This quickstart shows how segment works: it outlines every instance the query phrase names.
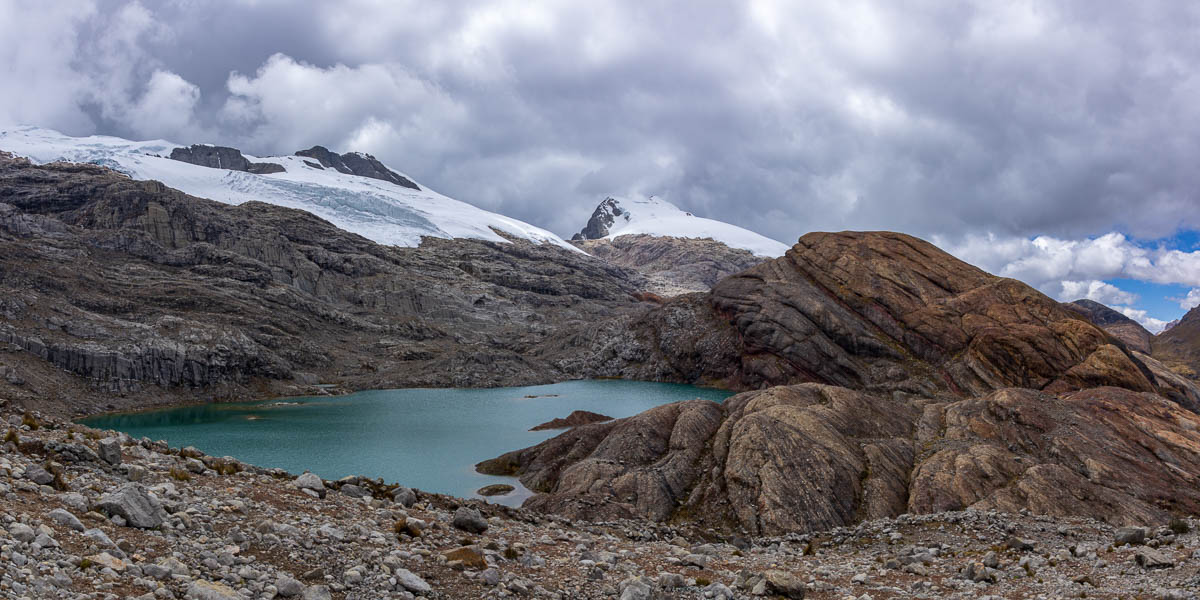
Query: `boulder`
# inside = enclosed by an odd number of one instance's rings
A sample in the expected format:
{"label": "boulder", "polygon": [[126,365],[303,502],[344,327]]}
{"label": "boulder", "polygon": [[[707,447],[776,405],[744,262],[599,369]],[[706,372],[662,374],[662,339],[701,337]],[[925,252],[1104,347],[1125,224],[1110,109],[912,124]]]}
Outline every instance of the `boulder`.
{"label": "boulder", "polygon": [[1147,569],[1164,569],[1173,567],[1175,564],[1175,560],[1165,553],[1161,551],[1148,548],[1141,548],[1135,555],[1135,562],[1140,566]]}
{"label": "boulder", "polygon": [[400,568],[396,568],[393,573],[397,580],[398,585],[410,592],[417,595],[425,595],[432,592],[432,587],[420,577],[406,569]]}
{"label": "boulder", "polygon": [[1147,535],[1147,529],[1143,527],[1123,527],[1116,530],[1114,537],[1114,541],[1115,545],[1141,545],[1145,543]]}
{"label": "boulder", "polygon": [[391,492],[393,501],[407,508],[413,506],[417,500],[415,492],[410,488],[402,486],[399,486]]}
{"label": "boulder", "polygon": [[122,461],[121,447],[120,440],[116,438],[106,438],[99,441],[97,445],[97,454],[102,461],[114,466],[119,465]]}
{"label": "boulder", "polygon": [[121,516],[128,526],[145,529],[158,527],[164,523],[168,517],[167,513],[158,499],[147,491],[145,487],[137,483],[128,483],[123,485],[115,491],[104,495],[97,501],[96,508],[111,516]]}
{"label": "boulder", "polygon": [[488,529],[488,525],[487,521],[477,509],[467,507],[463,506],[458,508],[454,514],[452,521],[452,525],[456,528],[470,533],[479,534],[483,533]]}
{"label": "boulder", "polygon": [[363,488],[354,484],[344,484],[339,489],[340,493],[349,497],[356,498],[361,498],[367,496],[368,492]]}
{"label": "boulder", "polygon": [[293,486],[302,490],[310,490],[314,492],[321,498],[325,498],[326,494],[326,489],[323,481],[317,475],[307,472],[297,477],[293,482]]}
{"label": "boulder", "polygon": [[20,542],[27,543],[33,542],[37,534],[31,527],[22,523],[16,522],[11,524],[8,528],[9,535]]}
{"label": "boulder", "polygon": [[278,577],[275,583],[278,595],[282,597],[292,597],[300,595],[304,591],[305,587],[302,583],[288,575],[285,574]]}
{"label": "boulder", "polygon": [[189,585],[184,596],[189,600],[242,600],[240,595],[233,589],[223,584],[204,580],[196,580]]}
{"label": "boulder", "polygon": [[49,485],[54,481],[54,476],[41,466],[36,464],[34,464],[27,467],[25,471],[25,478],[39,485]]}
{"label": "boulder", "polygon": [[796,600],[801,600],[805,597],[806,591],[806,585],[800,578],[788,572],[779,570],[769,570],[764,574],[765,578],[767,590],[770,594]]}
{"label": "boulder", "polygon": [[50,511],[47,515],[50,520],[75,531],[85,531],[85,527],[79,519],[71,513],[60,508]]}
{"label": "boulder", "polygon": [[127,565],[125,561],[113,556],[107,552],[102,552],[88,557],[88,560],[102,568],[108,568],[119,573],[127,569]]}

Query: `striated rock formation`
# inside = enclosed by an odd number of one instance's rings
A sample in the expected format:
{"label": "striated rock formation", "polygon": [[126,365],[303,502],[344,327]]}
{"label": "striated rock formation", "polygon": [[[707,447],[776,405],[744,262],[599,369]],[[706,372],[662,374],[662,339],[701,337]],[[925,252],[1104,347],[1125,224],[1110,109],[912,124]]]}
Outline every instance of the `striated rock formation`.
{"label": "striated rock formation", "polygon": [[544,423],[532,427],[529,431],[536,431],[571,428],[581,425],[602,422],[611,421],[612,417],[589,411],[583,410],[577,410],[570,413],[566,418],[556,418]]}
{"label": "striated rock formation", "polygon": [[283,166],[275,163],[252,163],[242,155],[241,151],[235,148],[197,144],[186,148],[176,148],[171,151],[170,159],[206,167],[242,171],[258,174],[266,174],[282,172],[286,170]]}
{"label": "striated rock formation", "polygon": [[559,339],[557,344],[591,348],[589,356],[560,360],[563,369],[641,379],[713,383],[737,390],[803,382],[818,382],[865,390],[962,397],[1013,386],[1057,392],[1110,384],[1138,391],[1155,391],[1152,373],[1108,333],[1021,282],[989,275],[921,240],[887,231],[806,234],[787,254],[720,281],[708,294],[684,295],[621,326],[590,328]]}
{"label": "striated rock formation", "polygon": [[708,291],[720,280],[767,260],[746,250],[734,248],[710,239],[683,238],[640,234],[629,234],[610,239],[591,239],[573,242],[579,247],[590,254],[616,265],[637,270],[650,278],[649,291],[665,296],[674,296],[683,293]]}
{"label": "striated rock formation", "polygon": [[720,405],[698,401],[660,407],[627,419],[578,427],[542,444],[479,464],[481,471],[515,474],[536,494],[526,507],[583,518],[637,517],[697,522],[716,528],[755,534],[816,531],[899,514],[981,508],[1094,517],[1115,523],[1150,522],[1200,509],[1200,493],[1193,484],[1200,475],[1200,394],[1192,383],[1071,310],[1017,281],[992,276],[912,237],[884,232],[806,234],[788,254],[719,281],[709,293],[682,295],[653,310],[555,339],[561,346],[592,347],[593,353],[561,358],[559,367],[649,379],[720,382],[733,387],[765,389],[743,393]]}
{"label": "striated rock formation", "polygon": [[[527,355],[555,332],[639,309],[634,295],[645,280],[638,274],[556,246],[464,240],[428,240],[420,249],[382,246],[336,228],[309,213],[255,202],[232,206],[191,197],[153,182],[138,182],[94,165],[60,164],[35,166],[24,160],[0,157],[0,367],[0,393],[48,410],[73,411],[186,399],[240,398],[317,391],[310,385],[322,381],[350,388],[438,385],[468,386],[546,382],[565,378],[555,367]],[[63,369],[79,378],[63,378]]]}
{"label": "striated rock formation", "polygon": [[1092,322],[1126,344],[1129,349],[1144,354],[1150,354],[1151,342],[1154,336],[1137,322],[1127,317],[1123,314],[1100,303],[1086,299],[1081,299],[1072,302],[1063,304],[1064,308],[1074,311],[1088,318]]}
{"label": "striated rock formation", "polygon": [[1053,395],[1030,389],[1003,389],[982,397],[941,403],[900,394],[874,395],[832,386],[805,384],[739,394],[722,405],[698,400],[659,407],[627,419],[578,427],[530,449],[513,452],[479,465],[484,472],[519,474],[523,484],[539,493],[524,506],[586,519],[635,518],[695,521],[714,528],[760,534],[823,530],[867,519],[968,508],[1093,517],[1116,524],[1160,522],[1170,515],[1200,512],[1200,416],[1156,395],[1109,387]]}
{"label": "striated rock formation", "polygon": [[418,185],[405,177],[392,171],[372,156],[368,154],[353,152],[340,155],[320,146],[315,146],[307,150],[297,151],[294,155],[316,159],[323,168],[331,168],[343,173],[376,179],[390,182],[400,186],[415,190],[421,190]]}

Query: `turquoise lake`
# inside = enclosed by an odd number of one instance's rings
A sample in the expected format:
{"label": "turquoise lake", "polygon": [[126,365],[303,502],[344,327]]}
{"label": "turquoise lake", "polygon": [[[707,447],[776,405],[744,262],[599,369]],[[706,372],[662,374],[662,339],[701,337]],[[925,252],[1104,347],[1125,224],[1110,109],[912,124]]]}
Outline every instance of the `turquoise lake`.
{"label": "turquoise lake", "polygon": [[518,506],[529,494],[514,478],[480,475],[473,470],[477,462],[538,443],[559,434],[562,430],[530,432],[531,427],[578,410],[589,410],[620,419],[662,404],[697,398],[722,402],[731,392],[685,385],[613,380],[585,380],[538,386],[480,389],[403,389],[366,391],[338,397],[305,397],[252,403],[214,404],[90,418],[81,422],[94,428],[122,430],[133,436],[167,441],[173,447],[193,446],[214,456],[232,456],[248,463],[300,473],[307,469],[328,480],[350,475],[377,477],[414,488],[465,497],[477,497],[475,490],[492,483],[508,483],[517,487],[515,493],[489,498],[493,502]]}

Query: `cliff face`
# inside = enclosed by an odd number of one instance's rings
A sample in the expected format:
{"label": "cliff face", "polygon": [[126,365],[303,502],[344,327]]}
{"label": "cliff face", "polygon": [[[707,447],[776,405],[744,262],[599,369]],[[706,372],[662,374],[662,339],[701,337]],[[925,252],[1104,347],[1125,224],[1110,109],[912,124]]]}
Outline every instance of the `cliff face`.
{"label": "cliff face", "polygon": [[[308,213],[255,202],[232,206],[191,197],[153,182],[136,182],[99,166],[59,164],[38,167],[18,159],[0,158],[0,364],[14,376],[0,379],[5,395],[71,411],[166,400],[225,398],[308,391],[318,381],[358,388],[415,385],[488,385],[556,380],[564,377],[553,366],[526,358],[528,350],[559,329],[638,309],[634,295],[645,283],[641,275],[555,246],[463,240],[428,240],[420,249],[383,246],[341,230]],[[61,368],[79,378],[61,377]]]}
{"label": "cliff face", "polygon": [[[1003,387],[1021,387],[1054,393],[1109,384],[1137,391],[1156,391],[1156,376],[1111,335],[1023,283],[990,275],[914,237],[884,232],[808,233],[785,255],[719,281],[709,293],[682,296],[604,337],[592,331],[577,333],[593,347],[593,354],[578,367],[634,378],[719,383],[739,390],[805,382],[825,383],[856,389],[958,397],[983,394]],[[565,343],[584,343],[568,336]]]}

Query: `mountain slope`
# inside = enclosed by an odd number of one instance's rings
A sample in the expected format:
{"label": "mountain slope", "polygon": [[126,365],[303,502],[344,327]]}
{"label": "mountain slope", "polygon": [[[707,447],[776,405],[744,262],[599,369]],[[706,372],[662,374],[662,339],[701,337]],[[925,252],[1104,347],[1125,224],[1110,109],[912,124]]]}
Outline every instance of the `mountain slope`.
{"label": "mountain slope", "polygon": [[156,180],[188,194],[235,205],[254,200],[310,212],[342,229],[353,232],[379,243],[411,247],[420,245],[422,237],[479,239],[504,243],[512,237],[538,243],[550,243],[575,251],[574,247],[549,231],[443,196],[378,163],[371,156],[353,153],[338,156],[319,146],[291,156],[255,158],[227,148],[199,146],[187,147],[161,140],[137,142],[106,136],[70,137],[51,130],[32,127],[14,127],[0,130],[0,148],[43,164],[59,160],[104,165],[138,180]]}
{"label": "mountain slope", "polygon": [[431,239],[418,248],[388,247],[342,230],[307,212],[254,201],[234,206],[192,197],[154,182],[136,181],[96,165],[61,163],[39,166],[0,154],[0,397],[57,412],[85,412],[157,402],[243,398],[320,392],[309,386],[320,381],[355,389],[414,386],[471,386],[547,382],[567,377],[551,365],[524,357],[555,332],[639,308],[633,294],[642,287],[642,276],[557,246],[517,239],[503,243],[466,239]]}
{"label": "mountain slope", "polygon": [[1175,372],[1193,380],[1200,379],[1200,306],[1188,311],[1174,326],[1155,337],[1152,342],[1152,354]]}
{"label": "mountain slope", "polygon": [[788,250],[787,245],[748,230],[726,223],[693,215],[660,198],[626,198],[608,197],[598,205],[584,229],[574,236],[573,240],[613,239],[620,236],[642,234],[683,238],[709,238],[735,248],[747,250],[755,255],[765,257],[778,257]]}

